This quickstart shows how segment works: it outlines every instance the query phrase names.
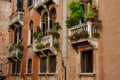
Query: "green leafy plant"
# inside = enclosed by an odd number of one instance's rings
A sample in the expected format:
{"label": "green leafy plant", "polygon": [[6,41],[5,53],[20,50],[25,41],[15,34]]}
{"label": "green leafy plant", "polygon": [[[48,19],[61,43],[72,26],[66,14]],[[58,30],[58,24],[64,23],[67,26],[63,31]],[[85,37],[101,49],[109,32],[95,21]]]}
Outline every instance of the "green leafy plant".
{"label": "green leafy plant", "polygon": [[61,29],[61,27],[59,23],[60,22],[54,22],[54,26],[56,31],[57,31]]}
{"label": "green leafy plant", "polygon": [[20,52],[18,52],[18,56],[17,54],[19,60],[21,60],[23,56],[24,55]]}
{"label": "green leafy plant", "polygon": [[45,45],[42,43],[38,43],[36,46],[37,49],[40,49],[45,48]]}
{"label": "green leafy plant", "polygon": [[53,31],[52,33],[53,37],[59,38],[60,36],[61,35],[57,32],[59,31]]}
{"label": "green leafy plant", "polygon": [[13,49],[14,51],[14,44],[10,44],[8,47],[8,51],[11,52]]}
{"label": "green leafy plant", "polygon": [[89,36],[88,32],[86,31],[82,31],[79,33],[81,39],[82,38],[88,38]]}
{"label": "green leafy plant", "polygon": [[13,45],[15,46],[13,47],[20,49],[22,52],[24,48],[24,46],[18,43],[17,43]]}
{"label": "green leafy plant", "polygon": [[43,37],[43,33],[39,33],[37,36],[37,41],[40,42],[41,42],[41,40]]}
{"label": "green leafy plant", "polygon": [[58,41],[53,44],[53,45],[55,49],[55,50],[59,51],[60,49],[59,42]]}
{"label": "green leafy plant", "polygon": [[47,42],[45,46],[48,47],[50,46],[50,42]]}
{"label": "green leafy plant", "polygon": [[75,19],[71,17],[68,17],[66,21],[66,26],[69,28],[74,26],[78,24],[78,21]]}
{"label": "green leafy plant", "polygon": [[78,32],[73,33],[71,36],[69,36],[70,41],[74,41],[79,40],[80,36]]}
{"label": "green leafy plant", "polygon": [[97,32],[96,32],[91,35],[95,38],[99,38],[100,36],[101,35]]}
{"label": "green leafy plant", "polygon": [[74,1],[72,1],[72,2],[68,4],[68,9],[70,12],[70,17],[69,15],[66,21],[66,26],[69,28],[73,26],[74,26],[79,23],[79,20],[83,17],[84,11],[82,6],[80,2]]}
{"label": "green leafy plant", "polygon": [[94,13],[90,11],[91,12],[88,12],[84,15],[86,19],[93,19],[95,17],[95,13]]}

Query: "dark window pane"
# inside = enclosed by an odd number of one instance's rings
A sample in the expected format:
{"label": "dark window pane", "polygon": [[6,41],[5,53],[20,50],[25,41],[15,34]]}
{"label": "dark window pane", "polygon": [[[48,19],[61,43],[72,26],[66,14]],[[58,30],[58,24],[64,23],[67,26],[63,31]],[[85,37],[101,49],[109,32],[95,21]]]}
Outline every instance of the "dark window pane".
{"label": "dark window pane", "polygon": [[16,62],[12,62],[12,73],[15,73],[16,66]]}
{"label": "dark window pane", "polygon": [[16,73],[20,73],[20,71],[21,61],[17,61],[17,62],[16,66],[17,64],[16,69]]}
{"label": "dark window pane", "polygon": [[28,0],[28,7],[32,5],[33,4],[33,0]]}
{"label": "dark window pane", "polygon": [[30,44],[33,44],[33,21],[30,21],[29,25],[30,33]]}
{"label": "dark window pane", "polygon": [[14,43],[17,43],[17,29],[15,29],[14,34]]}
{"label": "dark window pane", "polygon": [[52,73],[56,72],[56,56],[50,56],[49,59],[49,72]]}
{"label": "dark window pane", "polygon": [[81,57],[81,71],[86,73],[86,72],[90,73],[88,72],[93,72],[93,51],[91,50],[87,51],[83,51]]}
{"label": "dark window pane", "polygon": [[23,0],[17,0],[17,10],[23,10]]}
{"label": "dark window pane", "polygon": [[29,59],[28,62],[28,73],[31,73],[32,71],[32,59]]}
{"label": "dark window pane", "polygon": [[42,30],[44,37],[45,35],[46,30],[45,27],[45,23],[43,23],[42,26]]}
{"label": "dark window pane", "polygon": [[40,71],[41,73],[45,73],[46,72],[47,64],[47,58],[45,57],[41,58],[40,59]]}

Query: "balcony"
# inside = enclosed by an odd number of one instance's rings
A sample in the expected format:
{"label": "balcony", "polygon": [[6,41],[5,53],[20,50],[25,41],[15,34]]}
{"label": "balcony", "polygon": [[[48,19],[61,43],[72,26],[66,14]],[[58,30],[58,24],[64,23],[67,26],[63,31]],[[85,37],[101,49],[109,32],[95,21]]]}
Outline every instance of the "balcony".
{"label": "balcony", "polygon": [[[54,40],[52,35],[48,35],[48,36],[43,37],[41,41],[41,42],[34,41],[33,48],[33,50],[36,54],[37,55],[39,56],[42,55],[46,56],[52,53],[53,54],[57,53],[56,52],[54,48],[53,49],[53,44]],[[39,46],[40,46],[40,47],[39,48]]]}
{"label": "balcony", "polygon": [[44,9],[46,9],[46,7],[52,4],[58,4],[58,0],[35,0],[34,8],[39,12],[40,12]]}
{"label": "balcony", "polygon": [[24,16],[24,12],[20,11],[17,11],[16,13],[10,16],[10,20],[11,20],[10,26],[14,25],[18,23],[22,25],[25,24],[23,22]]}
{"label": "balcony", "polygon": [[69,29],[69,43],[72,45],[78,45],[82,43],[86,42],[93,46],[93,47],[97,49],[98,47],[98,39],[100,35],[99,34],[97,28],[96,29],[93,25],[92,27],[92,22],[87,22],[87,24],[80,24],[73,27]]}
{"label": "balcony", "polygon": [[20,58],[22,54],[20,50],[19,49],[16,49],[12,50],[10,53],[9,51],[8,57],[7,55],[8,60],[12,62],[12,61],[16,61],[16,60],[20,59]]}

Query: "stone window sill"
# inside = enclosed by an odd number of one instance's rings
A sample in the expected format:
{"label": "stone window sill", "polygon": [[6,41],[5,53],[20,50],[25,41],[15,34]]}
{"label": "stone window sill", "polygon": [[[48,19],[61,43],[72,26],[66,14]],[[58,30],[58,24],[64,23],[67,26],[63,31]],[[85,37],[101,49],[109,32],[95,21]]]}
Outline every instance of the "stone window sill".
{"label": "stone window sill", "polygon": [[48,75],[49,76],[53,76],[57,74],[55,73],[41,73],[37,74],[40,76],[44,76]]}
{"label": "stone window sill", "polygon": [[94,76],[96,74],[94,73],[78,73],[78,75],[83,76]]}
{"label": "stone window sill", "polygon": [[26,73],[26,76],[31,76],[33,74],[31,73]]}
{"label": "stone window sill", "polygon": [[20,76],[20,73],[11,73],[11,76]]}

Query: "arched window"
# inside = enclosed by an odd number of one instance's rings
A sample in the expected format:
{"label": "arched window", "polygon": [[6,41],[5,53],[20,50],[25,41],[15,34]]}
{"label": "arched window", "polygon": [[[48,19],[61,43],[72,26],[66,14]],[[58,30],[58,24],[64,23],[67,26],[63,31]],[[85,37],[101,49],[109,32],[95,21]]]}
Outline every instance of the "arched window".
{"label": "arched window", "polygon": [[50,11],[50,30],[53,30],[54,26],[54,23],[56,19],[56,9],[54,8],[53,7]]}
{"label": "arched window", "polygon": [[28,33],[29,39],[28,38],[29,42],[28,40],[29,44],[29,45],[33,43],[33,21],[30,21],[29,26],[29,35]]}
{"label": "arched window", "polygon": [[44,36],[48,35],[47,34],[48,28],[48,14],[45,12],[42,17],[42,31]]}

